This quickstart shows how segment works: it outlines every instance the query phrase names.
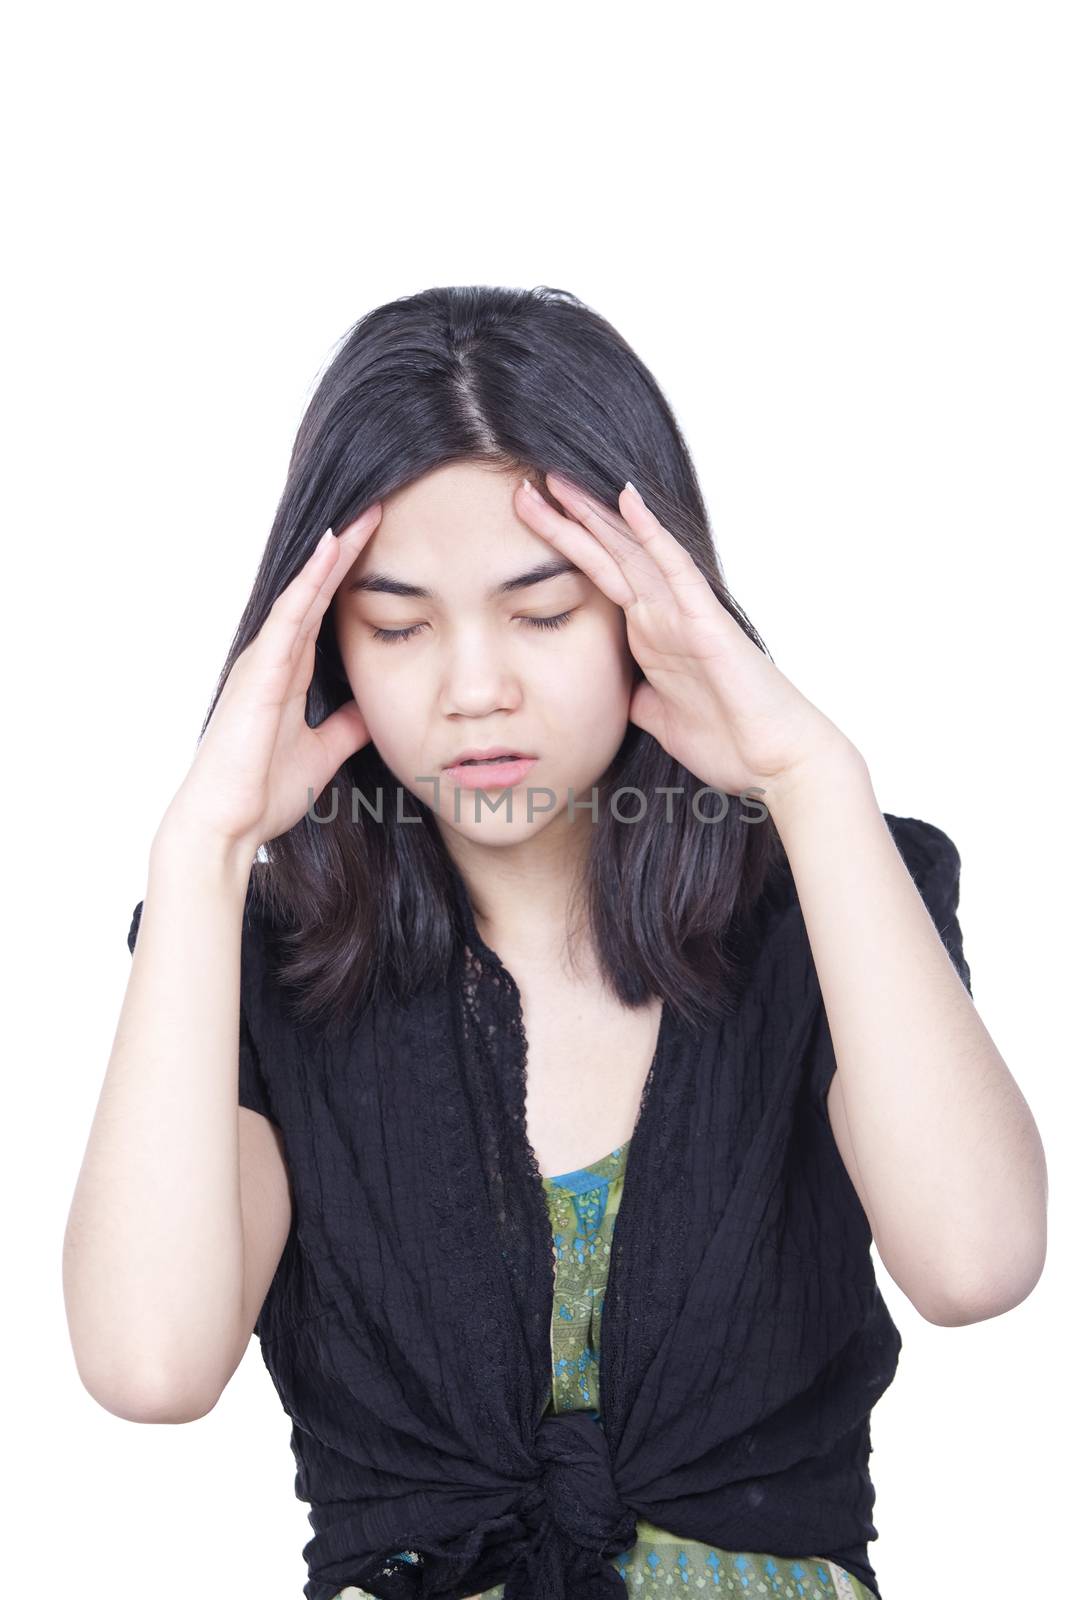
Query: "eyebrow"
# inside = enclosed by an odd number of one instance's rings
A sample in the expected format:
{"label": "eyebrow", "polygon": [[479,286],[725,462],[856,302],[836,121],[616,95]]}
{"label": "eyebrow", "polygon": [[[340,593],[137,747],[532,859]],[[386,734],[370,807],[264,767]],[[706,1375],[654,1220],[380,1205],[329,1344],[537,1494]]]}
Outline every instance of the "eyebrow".
{"label": "eyebrow", "polygon": [[[355,578],[346,585],[346,593],[363,592],[391,594],[403,597],[438,601],[441,597],[431,589],[405,582],[383,572],[369,571]],[[571,572],[580,574],[582,570],[575,564],[563,558],[547,559],[528,570],[489,588],[485,597],[491,600],[548,580],[560,574]]]}

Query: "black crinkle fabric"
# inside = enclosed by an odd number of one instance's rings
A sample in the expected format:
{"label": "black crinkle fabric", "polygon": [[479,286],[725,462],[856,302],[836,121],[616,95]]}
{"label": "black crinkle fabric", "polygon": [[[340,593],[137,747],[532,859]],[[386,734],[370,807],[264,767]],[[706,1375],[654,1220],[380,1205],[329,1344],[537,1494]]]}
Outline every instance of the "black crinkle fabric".
{"label": "black crinkle fabric", "polygon": [[[280,1127],[293,1189],[293,1225],[254,1331],[292,1427],[296,1495],[310,1504],[305,1600],[331,1600],[346,1585],[383,1597],[464,1597],[506,1580],[506,1600],[623,1600],[625,1584],[609,1558],[633,1544],[636,1518],[722,1549],[833,1559],[879,1594],[866,1546],[874,1538],[870,1413],[894,1377],[902,1341],[876,1283],[868,1221],[836,1148],[824,1099],[836,1063],[793,878],[787,868],[769,880],[742,943],[745,983],[736,1013],[697,1033],[666,1005],[630,1148],[602,1312],[599,1424],[588,1413],[544,1413],[551,1390],[552,1239],[539,1168],[525,1131],[525,1038],[517,985],[480,936],[457,873],[464,930],[447,983],[412,1002],[367,1007],[342,1038],[297,1027],[271,974],[271,930],[248,908],[242,937],[239,1099]],[[957,919],[960,856],[949,837],[928,822],[885,815],[887,823],[968,992],[971,983]]]}

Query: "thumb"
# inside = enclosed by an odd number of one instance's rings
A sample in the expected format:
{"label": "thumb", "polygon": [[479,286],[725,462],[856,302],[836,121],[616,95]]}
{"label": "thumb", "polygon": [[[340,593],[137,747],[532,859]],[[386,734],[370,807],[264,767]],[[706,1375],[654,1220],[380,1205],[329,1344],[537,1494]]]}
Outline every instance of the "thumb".
{"label": "thumb", "polygon": [[313,730],[323,750],[323,763],[326,770],[325,783],[337,773],[343,762],[369,742],[369,730],[354,698],[338,708]]}
{"label": "thumb", "polygon": [[660,742],[663,725],[662,709],[657,692],[645,680],[637,684],[632,694],[629,709],[629,720]]}

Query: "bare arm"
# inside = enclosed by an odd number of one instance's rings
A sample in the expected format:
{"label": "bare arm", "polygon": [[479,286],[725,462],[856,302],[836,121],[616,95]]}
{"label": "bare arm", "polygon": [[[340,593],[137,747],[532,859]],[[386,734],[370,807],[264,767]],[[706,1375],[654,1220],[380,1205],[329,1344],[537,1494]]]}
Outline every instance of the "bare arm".
{"label": "bare arm", "polygon": [[[262,1145],[274,1142],[267,1119],[237,1106],[237,1080],[241,926],[251,863],[247,855],[165,819],[152,846],[143,911],[125,997],[65,1232],[63,1274],[68,1321],[78,1370],[87,1388],[106,1408],[131,1419],[178,1420],[210,1409],[238,1364],[251,1332],[245,1295],[245,1224],[254,1236],[264,1198],[267,1233],[249,1252],[262,1272],[277,1265],[281,1219]],[[263,1125],[249,1132],[246,1206],[243,1202],[239,1121]]]}
{"label": "bare arm", "polygon": [[947,1327],[994,1317],[1017,1305],[1032,1291],[1043,1270],[1046,1246],[1047,1173],[1042,1141],[1028,1106],[954,967],[878,807],[865,762],[850,752],[769,801],[793,870],[830,1027],[837,1065],[826,1101],[833,1131],[886,1269],[925,1318]]}
{"label": "bare arm", "polygon": [[185,1421],[211,1410],[242,1357],[289,1232],[291,1205],[280,1135],[268,1118],[238,1104],[241,946],[245,900],[259,844],[289,830],[346,759],[370,737],[353,700],[312,729],[305,718],[317,633],[334,591],[380,520],[379,502],[319,546],[273,605],[257,636],[233,663],[192,766],[153,839],[143,909],[128,984],[63,1239],[63,1283],[69,1329],[78,1370],[86,1389],[107,1409],[130,1420]]}

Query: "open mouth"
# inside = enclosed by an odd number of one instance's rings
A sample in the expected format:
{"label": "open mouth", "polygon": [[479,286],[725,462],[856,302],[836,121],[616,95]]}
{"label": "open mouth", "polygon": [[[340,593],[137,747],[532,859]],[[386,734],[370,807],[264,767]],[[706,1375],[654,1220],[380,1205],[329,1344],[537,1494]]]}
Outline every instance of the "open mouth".
{"label": "open mouth", "polygon": [[454,784],[463,788],[493,788],[510,787],[522,783],[536,763],[536,757],[522,756],[512,753],[488,758],[467,758],[444,769]]}

